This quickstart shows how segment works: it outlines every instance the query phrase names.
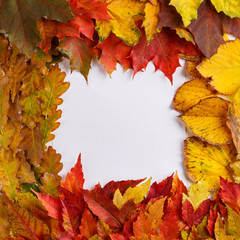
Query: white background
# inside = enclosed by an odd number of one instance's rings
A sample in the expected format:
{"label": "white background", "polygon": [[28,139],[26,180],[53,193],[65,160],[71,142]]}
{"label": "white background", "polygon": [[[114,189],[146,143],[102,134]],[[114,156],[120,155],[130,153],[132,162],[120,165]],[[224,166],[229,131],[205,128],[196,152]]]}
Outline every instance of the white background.
{"label": "white background", "polygon": [[[60,129],[55,131],[56,138],[50,143],[62,156],[62,161],[64,165],[61,175],[65,176],[77,160],[78,154],[82,153],[82,162],[85,179],[85,188],[91,188],[99,182],[103,185],[112,180],[123,180],[153,177],[153,181],[160,181],[177,171],[180,178],[185,184],[189,185],[185,177],[182,163],[183,141],[186,137],[185,129],[177,117],[180,114],[171,108],[171,103],[176,90],[187,79],[183,68],[179,67],[173,77],[173,86],[160,70],[155,73],[153,63],[149,63],[146,71],[137,73],[133,80],[133,71],[124,72],[120,64],[110,78],[101,64],[93,63],[88,78],[88,85],[80,73],[76,71],[70,73],[68,60],[60,65],[67,74],[66,81],[70,82],[70,88],[63,96],[64,103],[59,107],[63,111]],[[184,66],[184,61],[179,62]]]}

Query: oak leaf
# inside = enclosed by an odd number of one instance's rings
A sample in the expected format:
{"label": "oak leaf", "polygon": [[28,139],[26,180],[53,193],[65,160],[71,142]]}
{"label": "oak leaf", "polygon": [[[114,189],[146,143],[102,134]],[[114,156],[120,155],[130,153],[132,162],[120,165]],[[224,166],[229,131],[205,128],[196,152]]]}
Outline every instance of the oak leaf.
{"label": "oak leaf", "polygon": [[118,209],[122,209],[123,206],[130,200],[134,200],[135,204],[140,203],[142,200],[143,202],[144,197],[147,193],[150,186],[151,178],[149,180],[142,184],[132,188],[133,187],[129,187],[123,195],[121,193],[119,189],[117,189],[115,193],[113,198],[113,202],[117,207]]}
{"label": "oak leaf", "polygon": [[216,96],[216,92],[213,91],[208,85],[208,84],[201,79],[194,79],[183,84],[176,92],[173,100],[172,105],[174,109],[180,112],[184,112],[195,105],[200,102],[200,100],[215,96]]}
{"label": "oak leaf", "polygon": [[141,33],[134,21],[134,17],[140,16],[144,14],[144,6],[145,4],[135,0],[111,0],[113,1],[108,0],[107,3],[109,3],[108,7],[108,12],[112,20],[96,20],[96,30],[98,31],[99,35],[101,41],[105,40],[110,34],[112,32],[118,37],[124,41],[129,45],[133,46],[138,43]]}
{"label": "oak leaf", "polygon": [[68,2],[64,0],[61,0],[57,2],[53,0],[43,0],[39,1],[35,0],[30,2],[21,2],[14,0],[10,2],[7,0],[2,0],[0,7],[1,20],[0,18],[0,27],[5,33],[9,34],[10,43],[14,44],[15,43],[26,55],[31,56],[36,48],[36,46],[40,39],[39,34],[37,28],[36,20],[42,18],[40,17],[45,17],[64,22],[69,21],[72,17],[72,13],[69,6]]}
{"label": "oak leaf", "polygon": [[184,162],[186,173],[189,178],[194,181],[198,181],[202,180],[207,182],[209,186],[209,190],[214,190],[218,189],[220,185],[219,178],[221,176],[228,179],[232,180],[232,173],[229,165],[235,161],[236,156],[236,152],[234,147],[232,144],[220,147],[212,145],[205,143],[200,140],[196,138],[192,137],[185,140],[184,145]]}
{"label": "oak leaf", "polygon": [[212,77],[212,81],[210,83],[218,92],[223,94],[230,95],[235,94],[238,89],[239,89],[240,85],[238,79],[238,75],[240,72],[240,59],[238,53],[240,50],[240,40],[234,40],[236,41],[231,41],[224,44],[220,46],[216,54],[209,59],[204,60],[198,69],[201,74],[205,77]]}
{"label": "oak leaf", "polygon": [[212,144],[221,145],[230,143],[232,140],[231,134],[226,124],[227,116],[227,111],[229,103],[228,101],[218,97],[213,97],[204,99],[181,115],[179,117],[186,125],[194,135],[205,141]]}
{"label": "oak leaf", "polygon": [[200,5],[203,1],[204,0],[191,0],[183,1],[171,0],[170,3],[170,5],[172,5],[175,7],[179,14],[181,14],[184,25],[186,27],[190,24],[192,20],[197,18],[197,10]]}
{"label": "oak leaf", "polygon": [[38,128],[30,129],[27,127],[25,127],[21,129],[21,134],[23,135],[23,139],[21,142],[19,147],[24,150],[26,151],[27,157],[32,164],[36,166],[40,164],[41,160],[43,157],[43,146],[42,142],[43,138],[43,134],[41,132]]}

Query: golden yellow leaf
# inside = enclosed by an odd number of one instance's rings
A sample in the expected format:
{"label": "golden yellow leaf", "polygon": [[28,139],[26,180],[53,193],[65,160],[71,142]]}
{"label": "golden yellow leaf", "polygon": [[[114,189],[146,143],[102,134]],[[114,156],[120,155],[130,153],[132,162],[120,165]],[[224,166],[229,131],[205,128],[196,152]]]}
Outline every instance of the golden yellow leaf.
{"label": "golden yellow leaf", "polygon": [[183,84],[177,91],[175,95],[173,100],[172,105],[174,109],[180,112],[184,112],[190,108],[191,107],[197,104],[200,100],[215,96],[216,96],[216,92],[212,91],[209,87],[207,83],[201,79],[194,79]]}
{"label": "golden yellow leaf", "polygon": [[118,189],[115,191],[113,201],[116,206],[120,209],[130,200],[134,200],[134,201],[136,204],[140,202],[144,199],[144,197],[148,191],[150,185],[151,179],[151,177],[149,180],[135,187],[129,187],[123,195],[121,193],[119,189]]}
{"label": "golden yellow leaf", "polygon": [[233,236],[235,237],[232,239],[239,240],[240,240],[240,227],[239,229],[240,221],[240,215],[239,215],[232,209],[227,205],[228,216],[227,223],[227,232]]}
{"label": "golden yellow leaf", "polygon": [[185,27],[189,25],[190,24],[192,20],[197,19],[197,12],[198,8],[203,1],[204,0],[186,0],[182,1],[176,0],[171,0],[170,3],[170,5],[173,5],[176,9],[177,11],[182,17],[183,22]]}
{"label": "golden yellow leaf", "polygon": [[156,200],[153,204],[150,200],[150,206],[147,206],[147,212],[145,214],[150,221],[151,221],[152,229],[155,230],[159,229],[162,223],[162,218],[164,214],[163,208],[164,210],[164,205],[166,198],[167,197]]}
{"label": "golden yellow leaf", "polygon": [[207,81],[203,77],[199,72],[197,68],[198,65],[202,62],[202,58],[200,57],[197,58],[193,60],[187,60],[186,63],[186,69],[188,74],[191,79],[202,79],[203,81]]}
{"label": "golden yellow leaf", "polygon": [[149,42],[154,39],[155,35],[155,34],[159,32],[158,27],[159,23],[159,19],[158,15],[160,11],[160,2],[157,0],[153,0],[154,4],[150,2],[146,3],[144,11],[145,11],[145,18],[143,22],[143,27],[144,25],[147,41]]}
{"label": "golden yellow leaf", "polygon": [[240,153],[240,90],[238,90],[235,95],[230,105],[229,106],[228,111],[227,124],[231,131],[233,139],[233,141],[238,152],[239,155]]}
{"label": "golden yellow leaf", "polygon": [[220,180],[220,176],[228,180],[232,180],[232,173],[231,169],[229,165],[235,161],[236,157],[236,152],[234,147],[232,144],[228,145],[220,146],[211,145],[207,143],[205,143],[198,139],[194,137],[185,140],[184,145],[184,162],[186,173],[189,178],[194,181],[206,181],[209,186],[209,190],[215,190],[219,188]]}
{"label": "golden yellow leaf", "polygon": [[[8,111],[10,106],[9,105],[9,94],[10,90],[8,85],[6,80],[5,82],[4,80],[0,75],[0,82],[1,80],[0,89],[0,132],[2,132],[7,123],[8,117]],[[1,68],[0,71],[1,73]]]}
{"label": "golden yellow leaf", "polygon": [[9,217],[6,201],[5,201],[3,196],[1,196],[0,199],[0,223],[1,221],[0,228],[0,239],[5,239],[6,237],[10,237],[9,232],[10,234],[10,228]]}
{"label": "golden yellow leaf", "polygon": [[218,97],[212,97],[205,99],[201,100],[198,104],[189,109],[183,114],[179,117],[186,125],[193,134],[203,140],[208,142],[212,144],[221,145],[231,143],[232,139],[231,133],[226,124],[227,114],[228,107],[229,103],[228,101]]}
{"label": "golden yellow leaf", "polygon": [[230,16],[231,18],[238,17],[239,19],[240,15],[240,1],[238,0],[230,0],[232,1],[226,0],[211,0],[212,3],[217,11],[220,12],[222,11],[223,12],[228,16]]}
{"label": "golden yellow leaf", "polygon": [[199,181],[198,183],[191,185],[191,186],[188,191],[188,197],[187,195],[183,193],[183,200],[182,198],[183,203],[187,200],[191,203],[195,211],[197,210],[197,209],[204,200],[208,199],[209,195],[209,190],[208,183],[205,181]]}
{"label": "golden yellow leaf", "polygon": [[12,199],[16,198],[15,197],[17,192],[17,188],[19,187],[19,183],[16,177],[17,172],[19,168],[20,163],[17,159],[13,158],[11,152],[1,149],[0,152],[0,181],[2,186],[2,190],[6,192],[7,195]]}
{"label": "golden yellow leaf", "polygon": [[17,132],[15,127],[13,123],[10,121],[8,121],[6,125],[2,131],[1,133],[0,131],[0,148],[9,149],[9,145],[12,143],[16,133]]}
{"label": "golden yellow leaf", "polygon": [[201,74],[205,77],[212,77],[211,85],[220,93],[224,94],[229,95],[235,94],[240,87],[239,74],[240,76],[240,40],[236,40],[234,41],[230,41],[223,44],[218,48],[217,54],[213,55],[210,59],[205,59],[199,67],[198,69]]}
{"label": "golden yellow leaf", "polygon": [[237,162],[232,162],[234,163],[230,164],[230,166],[233,172],[233,176],[235,183],[239,184],[240,182],[240,161],[235,161]]}
{"label": "golden yellow leaf", "polygon": [[181,27],[177,28],[174,29],[179,37],[182,38],[183,38],[187,41],[192,42],[195,46],[195,40],[194,42],[193,35],[190,33],[192,32],[190,32],[184,28],[179,28]]}
{"label": "golden yellow leaf", "polygon": [[144,15],[144,8],[145,4],[140,2],[136,0],[108,0],[107,3],[109,3],[108,7],[108,12],[112,20],[100,20],[96,21],[96,30],[98,31],[101,42],[102,41],[107,38],[110,34],[112,32],[118,37],[120,38],[128,44],[132,46],[138,43],[141,34],[139,30],[134,21],[134,17]]}
{"label": "golden yellow leaf", "polygon": [[225,228],[225,227],[219,214],[218,215],[218,216],[216,220],[214,231],[214,233],[216,240],[234,240],[234,236],[227,235]]}

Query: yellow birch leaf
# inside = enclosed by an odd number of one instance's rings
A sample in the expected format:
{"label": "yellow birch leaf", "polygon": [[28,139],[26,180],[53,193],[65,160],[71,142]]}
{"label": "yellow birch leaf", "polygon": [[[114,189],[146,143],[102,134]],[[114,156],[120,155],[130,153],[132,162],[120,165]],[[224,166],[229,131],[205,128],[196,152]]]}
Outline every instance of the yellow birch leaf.
{"label": "yellow birch leaf", "polygon": [[58,188],[60,184],[60,180],[57,180],[55,176],[54,175],[47,172],[46,171],[44,175],[41,179],[42,186],[39,187],[39,188],[43,194],[44,193],[52,195],[54,197],[58,197],[60,193],[58,190]]}
{"label": "yellow birch leaf", "polygon": [[150,2],[146,3],[144,11],[145,13],[145,18],[143,22],[143,27],[144,25],[147,41],[149,42],[154,39],[156,33],[160,32],[159,31],[157,28],[159,24],[159,19],[158,15],[160,11],[160,2],[157,0],[153,0],[154,4]]}
{"label": "yellow birch leaf", "polygon": [[148,207],[147,212],[145,214],[151,222],[152,226],[152,229],[155,230],[159,229],[162,223],[162,218],[164,214],[164,205],[166,198],[166,197],[157,200],[149,206]]}
{"label": "yellow birch leaf", "polygon": [[187,195],[183,193],[183,200],[182,198],[183,203],[187,200],[191,203],[195,211],[197,210],[200,205],[204,200],[208,199],[209,195],[210,194],[208,188],[209,190],[208,183],[204,181],[199,181],[198,183],[191,185],[191,186],[188,191],[188,197]]}
{"label": "yellow birch leaf", "polygon": [[39,120],[41,113],[41,111],[38,98],[39,98],[39,94],[38,92],[34,92],[34,93],[26,97],[21,99],[19,102],[19,104],[22,108],[22,122],[26,124],[28,127],[32,129],[36,127],[36,124]]}
{"label": "yellow birch leaf", "polygon": [[119,189],[116,190],[114,194],[113,203],[120,209],[130,200],[134,200],[135,205],[136,204],[140,202],[144,199],[144,197],[148,191],[150,185],[151,179],[151,177],[149,180],[144,183],[137,186],[133,188],[131,187],[129,187],[123,195],[121,193]]}
{"label": "yellow birch leaf", "polygon": [[19,183],[16,177],[17,172],[19,168],[20,162],[16,160],[18,159],[13,158],[10,152],[3,149],[1,149],[0,152],[0,181],[2,186],[2,190],[6,192],[7,195],[12,199],[16,198],[15,197],[17,192],[17,188],[19,187]]}
{"label": "yellow birch leaf", "polygon": [[217,54],[213,55],[210,59],[205,59],[202,63],[198,68],[199,72],[205,77],[212,77],[212,81],[210,83],[219,93],[229,95],[235,94],[240,87],[239,74],[240,76],[240,40],[236,40],[234,41],[230,41],[223,44],[218,48]]}
{"label": "yellow birch leaf", "polygon": [[234,240],[234,236],[227,235],[225,228],[225,227],[219,214],[218,214],[215,225],[214,232],[214,233],[216,240]]}
{"label": "yellow birch leaf", "polygon": [[171,0],[170,3],[170,5],[173,5],[176,9],[177,11],[182,17],[183,22],[185,27],[189,25],[190,24],[192,20],[197,19],[197,12],[198,8],[203,1],[204,0],[187,0],[183,1],[175,0]]}
{"label": "yellow birch leaf", "polygon": [[211,0],[212,3],[217,11],[217,12],[221,12],[221,11],[225,13],[226,15],[231,17],[232,18],[236,17],[239,18],[240,16],[240,1],[238,0],[230,0],[232,1],[226,0]]}
{"label": "yellow birch leaf", "polygon": [[44,78],[44,87],[45,88],[40,91],[40,96],[43,103],[41,104],[42,114],[45,116],[49,116],[53,114],[56,110],[58,105],[62,104],[63,100],[59,97],[65,92],[66,92],[69,87],[69,82],[64,82],[65,76],[66,75],[63,71],[62,73],[60,69],[57,64],[55,66],[51,68],[48,74]]}
{"label": "yellow birch leaf", "polygon": [[174,109],[180,112],[184,112],[193,106],[200,102],[200,100],[215,96],[216,96],[216,92],[212,91],[209,87],[208,84],[201,79],[195,79],[185,83],[177,90],[173,100],[172,105]]}
{"label": "yellow birch leaf", "polygon": [[141,33],[134,21],[134,17],[140,16],[144,15],[144,8],[145,4],[135,0],[108,0],[107,3],[109,3],[108,7],[108,12],[112,20],[96,20],[96,30],[98,31],[99,35],[101,41],[105,40],[110,34],[112,32],[118,37],[127,43],[127,44],[132,46],[138,43]]}
{"label": "yellow birch leaf", "polygon": [[193,36],[187,29],[183,28],[179,28],[181,27],[177,28],[174,29],[179,37],[182,38],[183,38],[187,41],[192,42],[195,46],[195,40],[194,42]]}
{"label": "yellow birch leaf", "polygon": [[228,111],[227,124],[231,131],[233,139],[233,141],[238,152],[239,155],[240,153],[240,90],[238,90],[235,95],[230,105],[229,106]]}
{"label": "yellow birch leaf", "polygon": [[233,235],[235,240],[240,240],[240,227],[239,229],[240,223],[240,215],[239,215],[227,205],[228,216],[227,223],[227,229],[228,233],[232,235],[232,237]]}
{"label": "yellow birch leaf", "polygon": [[240,161],[235,161],[237,162],[232,162],[234,163],[230,164],[230,166],[233,172],[233,176],[235,183],[239,184],[240,182]]}
{"label": "yellow birch leaf", "polygon": [[235,161],[236,157],[236,152],[233,144],[226,145],[222,146],[217,146],[202,142],[202,141],[194,137],[185,140],[184,145],[184,164],[187,176],[193,181],[206,181],[209,186],[209,190],[215,190],[219,188],[220,184],[220,176],[231,181],[232,179],[232,173],[231,169],[229,165]]}
{"label": "yellow birch leaf", "polygon": [[227,113],[229,102],[221,98],[217,97],[213,97],[201,100],[198,104],[189,109],[183,114],[179,117],[186,125],[194,135],[207,142],[212,144],[221,145],[231,143],[232,139],[231,133],[226,124],[227,117]]}
{"label": "yellow birch leaf", "polygon": [[39,128],[30,129],[26,127],[25,126],[22,130],[21,128],[21,134],[23,135],[23,139],[21,143],[20,144],[20,148],[25,150],[27,155],[27,157],[30,161],[30,163],[36,166],[38,166],[41,162],[42,157],[43,159],[43,143],[42,145],[43,134],[37,129]]}

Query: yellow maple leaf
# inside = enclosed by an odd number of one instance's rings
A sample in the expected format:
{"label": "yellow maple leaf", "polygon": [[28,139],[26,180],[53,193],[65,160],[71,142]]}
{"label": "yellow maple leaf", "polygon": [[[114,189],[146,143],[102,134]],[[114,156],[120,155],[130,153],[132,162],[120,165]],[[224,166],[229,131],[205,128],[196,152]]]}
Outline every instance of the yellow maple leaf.
{"label": "yellow maple leaf", "polygon": [[145,18],[143,22],[143,26],[145,27],[145,31],[148,43],[149,42],[155,37],[155,34],[159,32],[158,28],[157,28],[159,24],[159,19],[158,15],[160,11],[160,2],[157,0],[153,0],[154,4],[150,2],[146,3],[144,11],[145,13]]}
{"label": "yellow maple leaf", "polygon": [[219,214],[218,214],[215,225],[214,232],[214,233],[216,240],[223,240],[221,239],[228,240],[233,240],[235,239],[234,236],[230,236],[230,235],[227,236],[226,232],[225,227]]}
{"label": "yellow maple leaf", "polygon": [[98,31],[101,42],[102,41],[107,38],[110,34],[112,32],[118,37],[120,38],[128,44],[132,46],[138,43],[141,34],[139,30],[134,21],[135,17],[144,15],[144,8],[145,4],[135,0],[108,0],[107,3],[109,3],[108,7],[108,12],[112,20],[96,20],[96,30]]}
{"label": "yellow maple leaf", "polygon": [[236,148],[238,152],[239,155],[240,153],[240,90],[238,90],[235,95],[230,105],[229,105],[227,121],[227,124],[231,131],[234,143]]}
{"label": "yellow maple leaf", "polygon": [[240,40],[236,40],[234,41],[230,41],[223,44],[218,48],[217,54],[213,55],[210,59],[205,59],[202,63],[198,68],[199,72],[205,77],[212,77],[212,81],[210,83],[218,92],[223,94],[230,95],[235,94],[240,87],[239,74],[240,76]]}
{"label": "yellow maple leaf", "polygon": [[228,107],[229,103],[228,101],[218,97],[212,97],[210,98],[204,99],[194,106],[186,111],[186,112],[179,117],[186,125],[193,134],[203,140],[213,144],[220,145],[231,143],[232,139],[231,133],[226,124],[227,114]]}
{"label": "yellow maple leaf", "polygon": [[212,91],[209,87],[207,83],[201,79],[195,79],[185,83],[177,90],[173,100],[172,105],[174,109],[180,112],[184,112],[190,108],[191,107],[197,104],[200,100],[211,97],[216,96],[216,92]]}
{"label": "yellow maple leaf", "polygon": [[232,173],[231,169],[229,165],[235,161],[236,157],[236,152],[234,147],[232,144],[221,146],[216,146],[205,143],[198,139],[194,137],[185,140],[184,145],[184,164],[187,176],[194,181],[206,181],[209,186],[209,190],[215,190],[219,188],[220,181],[219,176],[232,181]]}
{"label": "yellow maple leaf", "polygon": [[134,201],[136,204],[142,201],[144,197],[148,191],[150,185],[151,179],[151,177],[149,180],[144,183],[133,188],[131,187],[129,187],[123,195],[121,193],[119,189],[118,189],[115,191],[113,201],[116,206],[120,209],[130,200],[134,200]]}
{"label": "yellow maple leaf", "polygon": [[199,181],[198,183],[191,185],[191,186],[188,191],[188,197],[187,195],[183,193],[183,200],[182,198],[183,203],[187,200],[191,203],[195,211],[197,210],[197,209],[204,200],[208,199],[209,195],[208,184],[206,181]]}
{"label": "yellow maple leaf", "polygon": [[182,1],[176,0],[171,0],[170,3],[170,5],[173,5],[176,9],[177,11],[182,17],[183,22],[185,27],[189,25],[193,19],[197,19],[197,12],[198,8],[203,1],[204,0],[186,0]]}
{"label": "yellow maple leaf", "polygon": [[224,13],[232,18],[237,17],[239,18],[240,16],[240,1],[238,0],[230,0],[232,1],[226,0],[211,0],[211,1],[215,8],[218,12],[224,12]]}

